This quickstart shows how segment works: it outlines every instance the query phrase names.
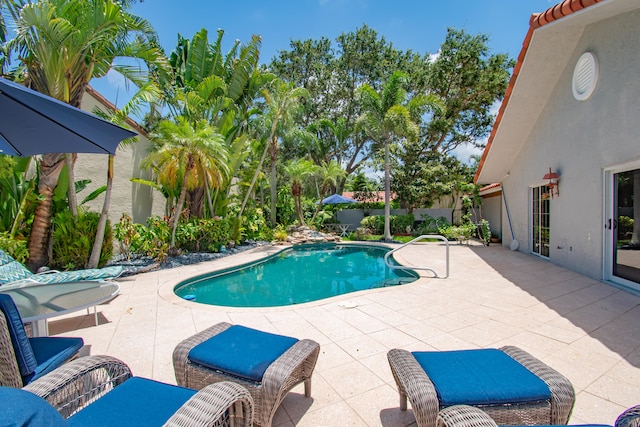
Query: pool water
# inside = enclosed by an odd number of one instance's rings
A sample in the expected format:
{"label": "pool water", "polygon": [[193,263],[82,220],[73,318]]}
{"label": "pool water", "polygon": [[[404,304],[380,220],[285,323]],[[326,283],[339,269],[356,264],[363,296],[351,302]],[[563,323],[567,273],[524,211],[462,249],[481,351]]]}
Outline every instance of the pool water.
{"label": "pool water", "polygon": [[358,291],[412,282],[418,278],[418,274],[410,270],[389,269],[385,264],[383,255],[391,249],[377,246],[355,245],[321,245],[317,244],[290,248],[259,262],[196,277],[183,281],[173,289],[178,296],[201,303],[235,307],[263,307],[282,306],[303,303]]}

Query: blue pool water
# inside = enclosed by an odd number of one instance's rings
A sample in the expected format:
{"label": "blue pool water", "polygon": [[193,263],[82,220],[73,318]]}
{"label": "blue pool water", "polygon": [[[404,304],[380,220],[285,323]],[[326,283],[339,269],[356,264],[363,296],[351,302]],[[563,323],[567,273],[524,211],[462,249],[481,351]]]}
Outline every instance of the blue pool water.
{"label": "blue pool water", "polygon": [[265,307],[291,305],[313,301],[357,291],[412,282],[419,277],[414,271],[389,269],[385,264],[383,257],[389,249],[375,246],[355,245],[307,245],[300,247],[290,248],[259,262],[196,277],[183,281],[173,289],[177,295],[200,303],[236,307]]}

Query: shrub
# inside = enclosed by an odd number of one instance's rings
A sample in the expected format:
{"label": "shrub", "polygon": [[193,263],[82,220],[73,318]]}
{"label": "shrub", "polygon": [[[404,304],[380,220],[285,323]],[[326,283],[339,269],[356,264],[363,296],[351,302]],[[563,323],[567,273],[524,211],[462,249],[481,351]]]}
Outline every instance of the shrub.
{"label": "shrub", "polygon": [[[76,218],[70,211],[63,211],[56,214],[52,221],[53,226],[52,239],[52,249],[53,255],[50,267],[60,269],[76,269],[87,268],[88,262],[93,246],[100,216],[98,213],[80,210]],[[107,221],[100,259],[98,263],[99,268],[104,266],[112,256],[113,248],[113,234],[109,221]]]}
{"label": "shrub", "polygon": [[244,211],[242,227],[243,231],[242,239],[233,238],[236,242],[240,242],[245,239],[269,241],[273,239],[273,231],[268,224],[263,210],[259,208],[247,209]]}
{"label": "shrub", "polygon": [[149,256],[155,259],[162,260],[166,257],[169,246],[171,231],[169,224],[164,220],[156,216],[148,218],[146,226],[142,224],[133,223],[131,217],[125,213],[122,216],[119,223],[114,226],[114,235],[119,244],[120,253],[128,259],[133,255],[145,256]]}
{"label": "shrub", "polygon": [[204,251],[209,252],[219,252],[221,247],[228,244],[231,239],[231,220],[216,217],[209,219],[191,219],[185,222],[179,223],[176,232],[176,247],[187,251],[196,252]]}
{"label": "shrub", "polygon": [[382,234],[384,231],[384,216],[376,215],[364,217],[361,221],[361,225],[366,228],[372,230],[373,234]]}
{"label": "shrub", "polygon": [[448,220],[442,216],[437,219],[431,216],[426,214],[421,215],[423,222],[418,226],[417,230],[419,234],[435,234],[439,233],[439,229],[449,225]]}
{"label": "shrub", "polygon": [[391,232],[395,234],[399,234],[410,233],[413,228],[413,226],[415,219],[413,214],[406,214],[402,215],[390,215],[390,222]]}
{"label": "shrub", "polygon": [[10,236],[9,232],[0,232],[0,248],[9,255],[19,262],[23,264],[26,262],[29,256],[29,253],[27,245],[27,240],[19,240],[15,239]]}

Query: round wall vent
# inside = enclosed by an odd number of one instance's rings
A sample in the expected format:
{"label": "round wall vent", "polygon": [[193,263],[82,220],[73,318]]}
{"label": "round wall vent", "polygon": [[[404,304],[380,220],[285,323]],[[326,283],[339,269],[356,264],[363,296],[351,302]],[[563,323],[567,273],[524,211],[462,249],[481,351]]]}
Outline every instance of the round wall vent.
{"label": "round wall vent", "polygon": [[589,52],[586,52],[581,55],[576,64],[573,75],[572,86],[573,94],[576,99],[581,101],[589,98],[595,89],[597,82],[599,70],[597,59],[593,53]]}

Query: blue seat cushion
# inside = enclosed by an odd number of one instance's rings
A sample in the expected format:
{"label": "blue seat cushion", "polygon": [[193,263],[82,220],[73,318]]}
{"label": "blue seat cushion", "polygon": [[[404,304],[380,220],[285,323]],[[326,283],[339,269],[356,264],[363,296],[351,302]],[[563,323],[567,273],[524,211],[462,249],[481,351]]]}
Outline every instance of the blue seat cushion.
{"label": "blue seat cushion", "polygon": [[32,426],[36,427],[45,426],[50,427],[67,426],[66,421],[47,401],[36,395],[30,392],[19,389],[7,387],[0,387],[0,402],[2,402],[2,409],[0,412],[0,425],[5,426]]}
{"label": "blue seat cushion", "polygon": [[226,330],[216,335],[191,349],[188,357],[192,363],[198,364],[239,378],[260,383],[264,373],[271,364],[296,343],[299,339],[265,332],[237,325],[233,325]]}
{"label": "blue seat cushion", "polygon": [[70,359],[83,347],[84,343],[82,338],[65,337],[39,337],[35,338],[29,338],[37,363],[35,370],[31,374],[22,377],[25,385],[61,366]]}
{"label": "blue seat cushion", "polygon": [[189,389],[138,377],[133,377],[126,381],[75,414],[67,420],[69,425],[74,426],[161,426],[188,400],[197,392]]}
{"label": "blue seat cushion", "polygon": [[412,353],[433,383],[437,393],[440,405],[444,407],[457,404],[480,405],[518,403],[542,401],[550,399],[551,393],[546,383],[514,359],[498,349],[479,349],[473,350],[430,352],[416,352]]}
{"label": "blue seat cushion", "polygon": [[20,373],[22,377],[28,376],[34,372],[38,364],[25,330],[19,313],[12,298],[8,295],[4,294],[0,294],[0,309],[5,316],[18,366]]}

